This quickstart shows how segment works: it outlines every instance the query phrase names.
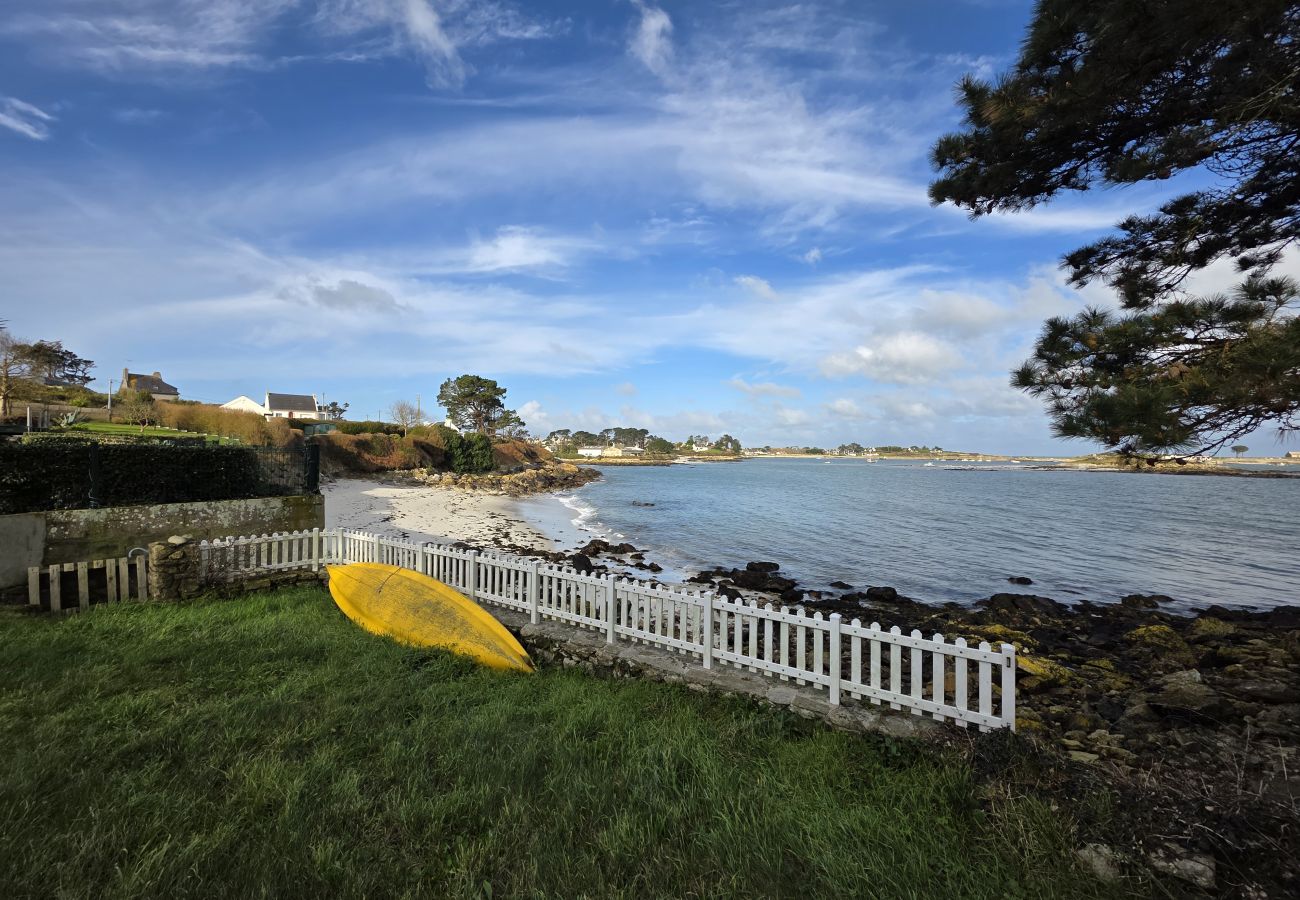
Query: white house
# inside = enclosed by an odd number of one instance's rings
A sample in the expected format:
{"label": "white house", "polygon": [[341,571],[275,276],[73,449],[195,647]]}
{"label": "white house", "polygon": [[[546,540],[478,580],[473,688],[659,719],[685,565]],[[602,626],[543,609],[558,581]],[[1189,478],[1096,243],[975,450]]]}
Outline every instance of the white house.
{"label": "white house", "polygon": [[326,417],[320,408],[315,395],[301,395],[266,392],[264,402],[260,403],[244,395],[238,397],[222,405],[222,408],[257,413],[268,418],[280,418],[320,420]]}
{"label": "white house", "polygon": [[316,419],[322,419],[326,416],[319,408],[315,395],[303,395],[272,393],[267,392],[265,405],[267,418]]}
{"label": "white house", "polygon": [[693,443],[692,448],[693,452],[704,452],[712,448],[707,441],[703,442],[697,441]]}
{"label": "white house", "polygon": [[606,448],[598,446],[585,446],[577,448],[579,456],[590,458],[598,458],[602,456]]}
{"label": "white house", "polygon": [[221,405],[221,408],[245,412],[252,412],[261,415],[266,415],[268,410],[260,403],[245,395],[240,396],[228,402]]}

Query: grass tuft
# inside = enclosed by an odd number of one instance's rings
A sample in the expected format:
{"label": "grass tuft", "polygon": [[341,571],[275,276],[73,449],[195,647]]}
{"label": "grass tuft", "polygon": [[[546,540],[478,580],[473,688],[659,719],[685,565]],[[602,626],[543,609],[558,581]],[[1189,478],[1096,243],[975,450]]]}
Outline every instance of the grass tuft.
{"label": "grass tuft", "polygon": [[1032,798],[1000,801],[992,818],[970,771],[954,758],[909,744],[839,734],[754,706],[648,682],[599,680],[561,669],[525,676],[491,672],[448,654],[413,650],[364,633],[342,617],[320,590],[303,588],[231,601],[116,606],[64,618],[0,614],[0,754],[0,896],[511,896],[548,897],[736,896],[1005,897],[1096,896],[1101,888],[1073,867],[1068,822]]}

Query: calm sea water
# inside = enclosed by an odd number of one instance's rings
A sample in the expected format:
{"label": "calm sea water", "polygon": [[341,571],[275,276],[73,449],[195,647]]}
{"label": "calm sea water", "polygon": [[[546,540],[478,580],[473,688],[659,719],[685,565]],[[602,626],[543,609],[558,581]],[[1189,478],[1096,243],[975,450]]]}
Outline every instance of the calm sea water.
{"label": "calm sea water", "polygon": [[[1031,591],[1063,600],[1115,601],[1127,593],[1164,593],[1188,605],[1300,605],[1300,480],[1034,470],[997,464],[961,471],[897,461],[755,459],[746,462],[603,469],[604,479],[564,496],[525,503],[525,513],[554,533],[558,518],[567,547],[592,534],[629,540],[677,575],[712,565],[741,566],[751,560],[773,560],[806,588],[823,589],[835,579],[858,586],[889,585],[923,601],[974,600],[1001,591]],[[1032,588],[1009,585],[1012,574],[1033,578]]]}

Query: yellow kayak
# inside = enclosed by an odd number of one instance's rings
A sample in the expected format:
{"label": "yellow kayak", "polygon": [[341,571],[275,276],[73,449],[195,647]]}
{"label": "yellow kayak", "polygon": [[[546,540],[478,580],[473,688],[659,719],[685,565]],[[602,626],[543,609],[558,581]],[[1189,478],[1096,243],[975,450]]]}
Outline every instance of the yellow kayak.
{"label": "yellow kayak", "polygon": [[368,631],[393,638],[402,643],[422,647],[437,647],[470,657],[488,667],[501,670],[531,672],[535,668],[527,653],[511,633],[492,616],[466,597],[447,585],[420,573],[395,566],[374,563],[327,566],[330,593],[338,606],[349,618]]}

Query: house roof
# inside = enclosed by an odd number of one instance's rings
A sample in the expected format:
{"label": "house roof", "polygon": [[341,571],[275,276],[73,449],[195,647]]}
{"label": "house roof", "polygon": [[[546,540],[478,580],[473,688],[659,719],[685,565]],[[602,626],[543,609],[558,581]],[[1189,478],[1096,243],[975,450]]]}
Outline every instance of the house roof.
{"label": "house roof", "polygon": [[151,375],[132,373],[128,372],[126,376],[127,385],[132,389],[154,393],[174,394],[179,395],[179,389],[163,381],[158,373]]}
{"label": "house roof", "polygon": [[266,408],[270,410],[297,412],[317,412],[317,405],[313,395],[302,395],[275,393],[267,392]]}

